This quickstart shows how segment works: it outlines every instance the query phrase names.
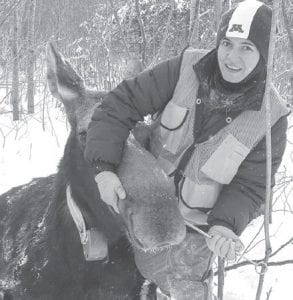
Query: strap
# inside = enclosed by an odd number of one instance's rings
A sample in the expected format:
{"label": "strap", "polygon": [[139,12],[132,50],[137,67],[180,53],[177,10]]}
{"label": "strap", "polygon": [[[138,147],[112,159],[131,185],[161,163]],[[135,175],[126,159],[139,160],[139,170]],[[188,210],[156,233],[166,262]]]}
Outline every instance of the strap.
{"label": "strap", "polygon": [[108,248],[107,241],[105,237],[98,229],[94,228],[86,229],[86,225],[82,214],[79,208],[75,202],[72,196],[70,185],[67,185],[66,192],[67,204],[71,215],[78,230],[80,236],[80,240],[83,247],[84,256],[87,261],[91,261],[102,260],[108,257]]}
{"label": "strap", "polygon": [[179,190],[179,183],[183,175],[184,170],[188,163],[194,151],[195,143],[194,143],[190,146],[189,146],[182,156],[177,168],[170,176],[174,175],[174,182],[176,190],[176,195],[179,199],[180,195]]}
{"label": "strap", "polygon": [[66,189],[66,193],[67,203],[70,213],[75,223],[79,233],[81,242],[83,245],[87,243],[87,239],[88,239],[87,235],[85,222],[81,212],[77,205],[76,204],[72,196],[70,185],[68,185]]}
{"label": "strap", "polygon": [[183,173],[194,151],[197,140],[200,135],[202,129],[202,125],[203,111],[204,107],[202,102],[201,100],[200,104],[196,104],[197,106],[195,112],[194,122],[193,127],[193,142],[187,149],[182,156],[177,168],[174,173],[174,182],[176,190],[176,195],[179,199],[180,198],[179,185],[179,183],[183,175]]}

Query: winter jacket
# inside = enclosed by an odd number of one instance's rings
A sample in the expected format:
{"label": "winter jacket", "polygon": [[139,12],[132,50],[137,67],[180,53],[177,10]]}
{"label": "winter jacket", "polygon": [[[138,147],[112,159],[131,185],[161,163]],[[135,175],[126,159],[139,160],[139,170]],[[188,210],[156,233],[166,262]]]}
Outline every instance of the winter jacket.
{"label": "winter jacket", "polygon": [[[137,121],[142,121],[147,114],[153,114],[163,109],[172,97],[179,77],[182,55],[161,63],[152,69],[145,71],[134,78],[124,81],[108,94],[101,105],[95,110],[89,127],[85,155],[86,159],[92,163],[101,161],[115,166],[119,165],[125,141],[130,131],[135,125]],[[250,152],[240,166],[232,181],[228,184],[223,185],[217,201],[209,214],[208,225],[223,225],[233,230],[236,234],[240,234],[246,227],[248,223],[260,213],[260,208],[265,199],[266,167],[265,138],[263,138]],[[194,127],[194,137],[197,144],[205,141],[227,125],[227,114],[221,110],[210,114],[205,114],[203,109],[202,113],[198,112]],[[282,117],[272,128],[272,176],[274,176],[280,164],[286,143],[286,137],[287,121],[286,117]],[[260,105],[249,109],[260,110]],[[242,110],[233,114],[240,114]],[[197,100],[197,95],[193,98]]]}
{"label": "winter jacket", "polygon": [[[184,218],[197,225],[206,225],[207,214],[214,205],[224,184],[229,184],[235,175],[240,165],[247,155],[265,135],[266,129],[265,102],[259,111],[253,110],[247,110],[233,119],[229,117],[227,125],[203,143],[194,143],[194,125],[197,119],[200,107],[212,103],[209,98],[204,99],[199,91],[200,80],[191,66],[197,63],[204,54],[202,50],[191,49],[187,49],[184,53],[180,71],[180,76],[172,98],[165,107],[163,112],[154,125],[150,151],[157,157],[157,161],[166,174],[178,174],[179,168],[181,177],[178,187],[179,207]],[[272,91],[271,96],[271,124],[274,125],[280,118],[288,113],[288,109],[278,95]],[[235,101],[240,105],[247,105],[247,99],[245,95],[251,89],[259,89],[259,84],[253,81],[249,88],[241,93],[239,87],[237,98],[231,102],[235,109]],[[222,108],[231,109],[226,100],[231,94],[223,96],[224,104]],[[208,59],[215,59],[217,53],[213,52],[208,55]],[[221,101],[217,101],[217,108]],[[193,95],[197,95],[196,101]],[[216,107],[212,106],[214,111]]]}

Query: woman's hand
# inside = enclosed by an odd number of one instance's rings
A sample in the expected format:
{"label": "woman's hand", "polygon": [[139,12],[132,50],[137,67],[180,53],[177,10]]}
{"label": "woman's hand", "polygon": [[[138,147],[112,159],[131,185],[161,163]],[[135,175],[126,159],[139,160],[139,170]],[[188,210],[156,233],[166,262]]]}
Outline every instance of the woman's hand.
{"label": "woman's hand", "polygon": [[217,225],[211,227],[208,233],[212,238],[206,238],[206,242],[209,249],[217,255],[223,258],[227,258],[229,260],[235,260],[237,256],[244,248],[244,246],[239,237],[231,230],[226,227]]}
{"label": "woman's hand", "polygon": [[99,173],[99,174],[95,176],[95,180],[97,183],[101,198],[104,202],[112,207],[119,214],[118,204],[118,200],[122,200],[126,198],[126,193],[122,185],[120,180],[116,174],[112,172],[108,171],[104,171]]}

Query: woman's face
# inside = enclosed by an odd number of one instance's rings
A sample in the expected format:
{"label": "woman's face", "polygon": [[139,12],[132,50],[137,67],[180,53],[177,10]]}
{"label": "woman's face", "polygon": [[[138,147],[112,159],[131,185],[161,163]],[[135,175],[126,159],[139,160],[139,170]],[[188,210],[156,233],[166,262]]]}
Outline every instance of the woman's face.
{"label": "woman's face", "polygon": [[230,37],[228,38],[225,37],[220,41],[217,53],[219,66],[222,75],[225,80],[232,83],[237,83],[241,81],[249,75],[251,71],[255,68],[260,58],[260,54],[254,43],[247,39]]}

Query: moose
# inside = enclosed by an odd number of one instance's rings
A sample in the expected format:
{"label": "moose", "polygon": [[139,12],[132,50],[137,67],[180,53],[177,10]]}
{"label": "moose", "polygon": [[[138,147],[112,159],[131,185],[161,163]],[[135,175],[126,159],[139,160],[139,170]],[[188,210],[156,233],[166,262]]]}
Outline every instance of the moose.
{"label": "moose", "polygon": [[[130,135],[124,150],[123,160],[118,170],[118,174],[127,192],[126,200],[118,202],[120,214],[115,213],[101,200],[94,178],[94,169],[83,157],[87,129],[93,109],[102,102],[105,92],[95,92],[86,88],[83,80],[66,60],[49,44],[47,48],[47,76],[51,93],[63,103],[71,129],[57,173],[45,178],[35,178],[30,183],[13,188],[0,197],[0,299],[42,300],[95,299],[139,299],[144,280],[136,267],[132,251],[133,247],[146,251],[159,251],[163,248],[178,244],[185,238],[186,230],[183,219],[179,211],[172,183],[157,165],[153,156],[141,146],[134,136]],[[148,300],[154,296],[150,293]]]}

